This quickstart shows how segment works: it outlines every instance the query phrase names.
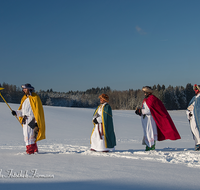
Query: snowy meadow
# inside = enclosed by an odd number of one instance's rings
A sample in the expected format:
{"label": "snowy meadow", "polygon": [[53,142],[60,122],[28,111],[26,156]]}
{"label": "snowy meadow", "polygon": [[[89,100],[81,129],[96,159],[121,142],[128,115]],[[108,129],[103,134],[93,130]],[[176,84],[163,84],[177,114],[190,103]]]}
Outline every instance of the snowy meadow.
{"label": "snowy meadow", "polygon": [[[22,127],[19,123],[16,118],[12,116],[10,111],[5,103],[0,103],[0,119],[1,123],[0,144],[0,185],[1,189],[19,189],[26,188],[30,190],[37,188],[49,189],[94,189],[98,190],[103,189],[147,189],[151,190],[160,189],[164,190],[171,189],[199,189],[200,157],[200,152],[194,151],[194,142],[185,113],[185,110],[181,111],[169,111],[169,112],[182,138],[176,141],[168,141],[156,142],[156,151],[145,152],[142,143],[143,134],[140,117],[135,115],[134,111],[118,110],[113,110],[113,117],[117,144],[115,152],[106,153],[90,152],[90,136],[93,128],[92,117],[94,109],[58,107],[44,106],[45,117],[46,121],[46,139],[38,142],[39,153],[32,155],[25,155],[25,145],[23,140]],[[18,104],[10,104],[12,109],[17,110],[19,106]]]}

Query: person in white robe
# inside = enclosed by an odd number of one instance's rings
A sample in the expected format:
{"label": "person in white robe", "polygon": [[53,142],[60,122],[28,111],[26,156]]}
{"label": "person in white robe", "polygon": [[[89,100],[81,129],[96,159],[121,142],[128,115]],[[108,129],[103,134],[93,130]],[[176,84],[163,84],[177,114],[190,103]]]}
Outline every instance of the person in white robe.
{"label": "person in white robe", "polygon": [[194,86],[194,90],[196,95],[194,96],[190,102],[188,107],[186,111],[186,114],[190,124],[191,131],[193,135],[193,138],[195,142],[195,151],[200,151],[200,119],[200,86],[199,86],[195,84]]}
{"label": "person in white robe", "polygon": [[30,103],[29,98],[27,98],[22,105],[22,109],[21,110],[17,110],[16,112],[18,117],[23,117],[23,131],[24,139],[26,146],[28,145],[35,144],[36,139],[36,135],[34,129],[30,127],[29,123],[32,123],[30,122],[35,121],[35,119]]}
{"label": "person in white robe", "polygon": [[[36,141],[38,134],[39,129],[32,109],[29,97],[31,97],[34,89],[30,84],[24,84],[26,85],[22,85],[22,87],[24,94],[24,101],[21,102],[20,109],[16,111],[12,110],[12,115],[16,115],[17,117],[21,118],[21,123],[23,127],[23,131],[24,139],[26,146],[26,153],[29,154],[33,154],[38,152],[38,149]],[[35,101],[36,103],[36,100]]]}
{"label": "person in white robe", "polygon": [[113,151],[115,148],[116,142],[113,124],[112,113],[112,111],[110,105],[108,104],[109,98],[106,94],[103,94],[99,96],[100,100],[100,104],[96,110],[93,116],[93,119],[92,119],[94,126],[91,137],[91,149],[89,150],[95,151],[106,152]]}
{"label": "person in white robe", "polygon": [[170,116],[161,100],[160,100],[155,96],[152,94],[153,90],[148,86],[146,86],[141,89],[144,93],[145,97],[142,104],[141,108],[137,108],[135,112],[136,114],[141,116],[142,124],[144,133],[143,144],[146,145],[146,151],[153,150],[155,150],[155,145],[156,141],[161,141],[169,139],[170,140],[177,140],[181,138]]}
{"label": "person in white robe", "polygon": [[143,141],[143,145],[144,145],[148,146],[146,148],[147,151],[150,147],[152,150],[155,149],[155,143],[157,140],[157,127],[152,115],[151,114],[150,110],[145,101],[142,106],[141,112],[142,116],[141,118],[142,124],[144,135]]}
{"label": "person in white robe", "polygon": [[[147,146],[145,150],[147,151],[151,150],[155,150],[155,143],[157,140],[157,127],[153,117],[149,108],[145,101],[144,100],[141,109],[136,109],[136,111],[135,113],[141,116],[141,120],[143,129],[144,136],[143,137],[142,144]],[[147,88],[147,87],[142,89],[144,93],[146,99],[153,92],[151,88]]]}

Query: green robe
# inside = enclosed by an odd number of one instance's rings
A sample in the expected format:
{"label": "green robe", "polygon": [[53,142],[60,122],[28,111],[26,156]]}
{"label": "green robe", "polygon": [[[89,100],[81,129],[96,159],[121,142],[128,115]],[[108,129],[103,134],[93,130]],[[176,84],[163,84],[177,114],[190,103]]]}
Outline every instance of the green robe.
{"label": "green robe", "polygon": [[[116,147],[116,139],[114,129],[112,115],[112,110],[109,104],[105,104],[102,110],[103,114],[102,112],[102,119],[103,131],[105,143],[105,147],[108,148],[114,148],[115,145]],[[99,107],[100,106],[98,106],[94,113],[94,115],[95,115]],[[94,132],[94,129],[93,130]]]}

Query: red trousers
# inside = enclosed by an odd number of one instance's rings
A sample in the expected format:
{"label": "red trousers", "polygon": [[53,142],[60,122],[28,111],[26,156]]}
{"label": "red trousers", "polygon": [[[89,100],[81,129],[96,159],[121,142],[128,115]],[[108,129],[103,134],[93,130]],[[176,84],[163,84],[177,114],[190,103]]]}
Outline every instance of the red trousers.
{"label": "red trousers", "polygon": [[36,143],[34,144],[28,145],[26,146],[26,150],[27,154],[35,154],[33,153],[38,152],[38,148]]}

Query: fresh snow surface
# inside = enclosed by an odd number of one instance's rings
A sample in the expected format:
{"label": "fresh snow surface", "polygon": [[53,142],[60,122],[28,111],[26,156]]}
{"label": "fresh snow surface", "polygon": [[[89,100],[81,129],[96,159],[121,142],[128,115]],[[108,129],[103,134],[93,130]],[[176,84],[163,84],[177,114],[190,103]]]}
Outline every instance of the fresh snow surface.
{"label": "fresh snow surface", "polygon": [[[16,118],[12,116],[10,110],[5,103],[0,103],[0,119],[1,123],[0,148],[0,185],[1,189],[28,189],[30,190],[38,188],[50,190],[53,189],[85,189],[89,190],[93,189],[97,190],[104,189],[139,189],[158,190],[179,189],[183,190],[194,189],[199,189],[200,157],[200,152],[194,151],[194,142],[186,116],[184,111],[169,111],[172,118],[181,136],[181,140],[173,141],[168,140],[156,143],[156,151],[144,152],[145,147],[141,144],[143,133],[140,117],[135,115],[134,111],[116,110],[112,111],[117,142],[116,151],[109,153],[90,152],[90,136],[92,131],[93,125],[91,121],[94,109],[56,107],[44,106],[45,117],[46,121],[46,139],[38,142],[39,153],[32,155],[25,155],[25,145],[23,139],[22,128]],[[19,106],[18,104],[10,104],[13,110],[17,110]]]}

